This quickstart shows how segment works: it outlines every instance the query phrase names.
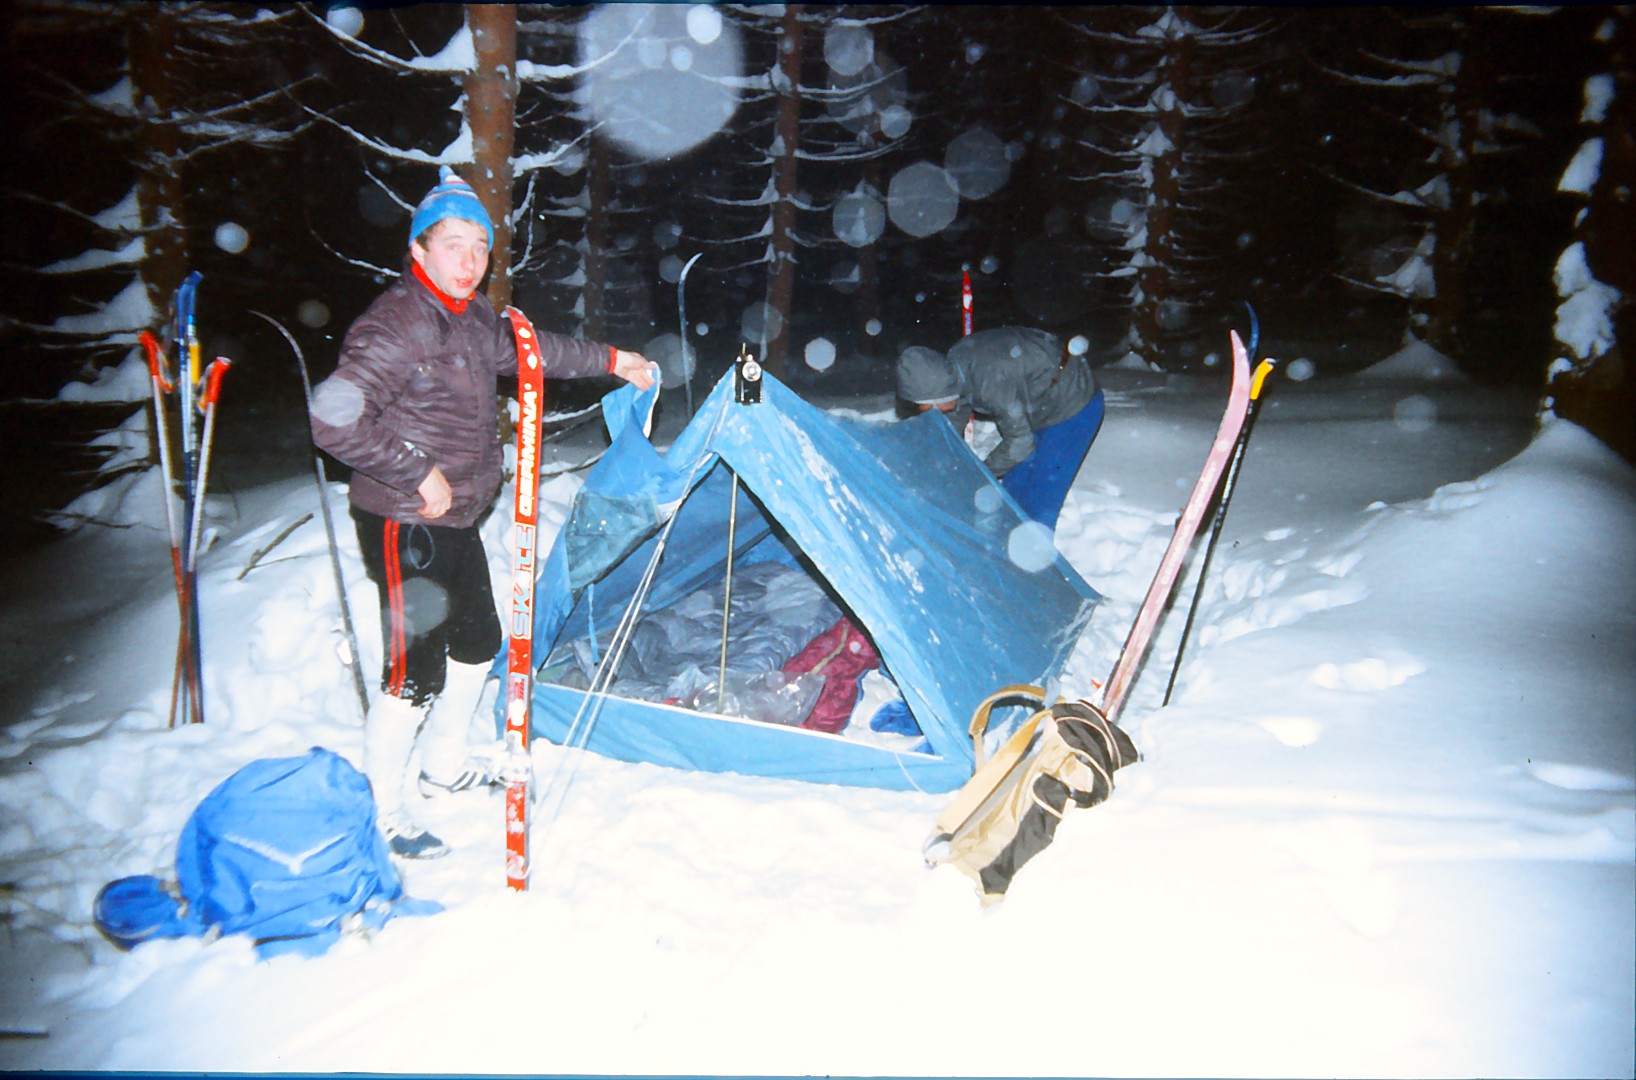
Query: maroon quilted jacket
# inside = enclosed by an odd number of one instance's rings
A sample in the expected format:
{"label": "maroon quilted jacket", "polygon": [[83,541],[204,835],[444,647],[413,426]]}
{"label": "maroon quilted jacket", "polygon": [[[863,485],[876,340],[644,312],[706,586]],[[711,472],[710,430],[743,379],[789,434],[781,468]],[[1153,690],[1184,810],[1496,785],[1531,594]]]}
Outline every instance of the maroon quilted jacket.
{"label": "maroon quilted jacket", "polygon": [[[424,503],[417,490],[436,464],[453,490],[450,510],[432,524],[463,528],[476,522],[491,504],[501,484],[501,449],[497,418],[497,378],[516,373],[515,343],[510,321],[496,313],[483,293],[475,293],[457,315],[411,273],[404,273],[351,325],[343,341],[338,370],[315,389],[310,421],[316,444],[352,469],[350,501],[363,510],[406,523],[429,523],[419,513]],[[611,368],[610,347],[542,332],[539,341],[547,377],[569,378],[605,375]]]}

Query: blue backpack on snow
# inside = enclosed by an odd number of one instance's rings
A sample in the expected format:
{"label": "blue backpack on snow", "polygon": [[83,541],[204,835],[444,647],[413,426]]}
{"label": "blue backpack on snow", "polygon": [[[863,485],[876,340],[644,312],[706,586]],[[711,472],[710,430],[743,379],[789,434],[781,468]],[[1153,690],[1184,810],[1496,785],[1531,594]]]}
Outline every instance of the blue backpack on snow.
{"label": "blue backpack on snow", "polygon": [[203,799],[184,827],[178,844],[175,883],[149,875],[121,878],[106,885],[97,896],[93,914],[97,927],[118,946],[127,949],[153,938],[243,933],[252,936],[262,957],[291,952],[321,954],[355,923],[374,930],[398,914],[430,914],[443,909],[439,903],[407,899],[376,821],[376,809],[367,780],[343,758],[317,746],[301,757],[256,760],[232,775]]}

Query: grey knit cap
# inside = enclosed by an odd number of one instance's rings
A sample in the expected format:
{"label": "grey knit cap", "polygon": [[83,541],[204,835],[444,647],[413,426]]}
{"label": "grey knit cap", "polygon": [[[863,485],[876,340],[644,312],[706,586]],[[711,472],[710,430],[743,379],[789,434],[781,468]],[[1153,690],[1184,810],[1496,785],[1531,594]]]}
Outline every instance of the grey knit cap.
{"label": "grey knit cap", "polygon": [[965,392],[964,379],[957,365],[943,354],[925,346],[911,346],[903,351],[898,360],[896,368],[898,394],[905,401],[916,404],[939,405],[960,400]]}

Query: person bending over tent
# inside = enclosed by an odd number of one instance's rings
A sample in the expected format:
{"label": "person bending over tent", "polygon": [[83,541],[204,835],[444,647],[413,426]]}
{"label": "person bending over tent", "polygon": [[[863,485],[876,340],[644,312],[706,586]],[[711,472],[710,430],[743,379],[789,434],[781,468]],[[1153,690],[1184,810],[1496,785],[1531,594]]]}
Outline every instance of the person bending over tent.
{"label": "person bending over tent", "polygon": [[966,335],[944,354],[923,346],[911,346],[900,355],[896,369],[898,395],[924,412],[935,408],[947,414],[960,431],[974,411],[994,419],[1002,439],[983,462],[1029,517],[1054,529],[1066,495],[1104,419],[1104,397],[1084,356],[1071,353],[1055,335],[1031,328],[1001,327]]}
{"label": "person bending over tent", "polygon": [[[443,842],[415,822],[406,805],[409,761],[420,736],[423,787],[452,791],[495,780],[490,768],[468,756],[466,733],[502,636],[478,525],[502,485],[496,379],[517,372],[514,330],[477,288],[486,274],[493,233],[491,218],[470,186],[447,167],[413,213],[406,270],[346,331],[337,371],[316,389],[310,419],[315,444],[354,470],[348,494],[364,564],[380,590],[383,650],[381,692],[365,718],[363,763],[391,852],[406,858],[431,858],[448,852]],[[643,389],[652,386],[656,369],[639,353],[541,332],[539,339],[546,375],[558,378],[616,375]]]}

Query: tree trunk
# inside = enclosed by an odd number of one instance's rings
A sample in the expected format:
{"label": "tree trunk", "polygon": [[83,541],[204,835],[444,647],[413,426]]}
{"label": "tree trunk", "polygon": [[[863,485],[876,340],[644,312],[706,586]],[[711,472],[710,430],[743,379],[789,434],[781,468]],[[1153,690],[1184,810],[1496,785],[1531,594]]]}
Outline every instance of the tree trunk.
{"label": "tree trunk", "polygon": [[589,141],[588,155],[587,200],[583,246],[582,330],[585,336],[594,340],[602,340],[605,332],[605,312],[608,275],[609,227],[609,206],[612,196],[610,151],[606,140],[595,138]]}
{"label": "tree trunk", "polygon": [[1161,102],[1156,131],[1164,145],[1149,158],[1152,174],[1147,194],[1145,257],[1137,275],[1138,290],[1131,334],[1131,349],[1149,364],[1163,367],[1163,331],[1162,308],[1172,293],[1172,271],[1178,247],[1176,233],[1186,121],[1181,106],[1190,100],[1194,46],[1191,7],[1178,6],[1169,13],[1183,25],[1167,38],[1161,62],[1159,85],[1155,95]]}
{"label": "tree trunk", "polygon": [[778,158],[775,164],[775,202],[772,219],[772,261],[767,301],[776,315],[777,334],[769,338],[763,363],[769,372],[779,376],[785,372],[790,340],[790,327],[796,266],[795,235],[800,109],[800,83],[802,67],[804,29],[802,19],[803,5],[791,4],[785,8],[779,40],[777,139]]}
{"label": "tree trunk", "polygon": [[164,313],[186,273],[187,257],[182,211],[181,143],[174,116],[176,103],[172,85],[175,39],[175,17],[167,5],[159,4],[133,11],[127,22],[129,69],[140,124],[136,157],[138,207],[145,246],[139,272],[154,312]]}
{"label": "tree trunk", "polygon": [[515,4],[472,4],[465,7],[465,19],[472,36],[476,59],[474,68],[464,79],[466,117],[473,139],[474,169],[469,181],[494,220],[494,233],[487,293],[496,310],[504,310],[512,301],[513,178],[512,155],[515,137],[517,15]]}
{"label": "tree trunk", "polygon": [[1446,182],[1448,205],[1434,211],[1431,228],[1435,238],[1429,262],[1433,288],[1432,295],[1411,299],[1411,324],[1417,337],[1450,359],[1464,359],[1459,329],[1466,313],[1466,280],[1472,248],[1478,194],[1475,147],[1484,102],[1491,99],[1483,47],[1464,14],[1454,14],[1454,47],[1460,55],[1460,69],[1439,89],[1443,96],[1439,112],[1441,142],[1436,157]]}

